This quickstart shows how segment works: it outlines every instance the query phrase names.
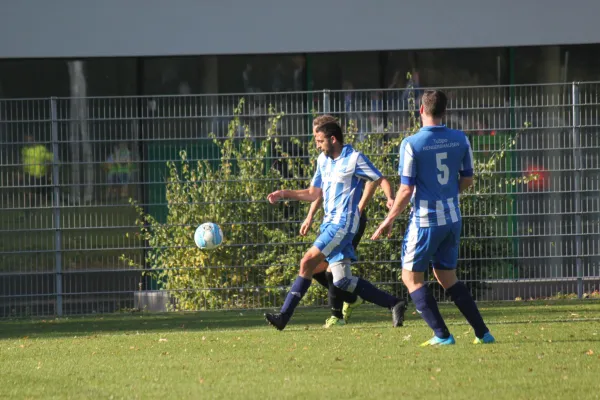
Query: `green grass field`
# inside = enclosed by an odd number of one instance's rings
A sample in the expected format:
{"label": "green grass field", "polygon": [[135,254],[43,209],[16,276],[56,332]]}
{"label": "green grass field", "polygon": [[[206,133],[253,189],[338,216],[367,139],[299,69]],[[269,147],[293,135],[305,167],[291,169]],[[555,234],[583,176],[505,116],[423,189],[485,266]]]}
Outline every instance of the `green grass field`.
{"label": "green grass field", "polygon": [[482,312],[497,340],[496,345],[472,346],[473,334],[453,306],[444,305],[441,310],[457,340],[457,345],[443,348],[419,348],[419,344],[432,334],[411,307],[408,311],[406,325],[401,328],[391,328],[391,314],[370,306],[364,306],[356,312],[353,323],[339,329],[325,330],[320,327],[327,315],[326,309],[300,309],[286,330],[281,333],[266,325],[259,311],[240,311],[150,315],[142,314],[124,314],[43,320],[39,319],[5,321],[0,323],[0,358],[3,364],[0,379],[0,398],[145,399],[149,398],[200,399],[329,398],[350,399],[491,398],[496,399],[597,398],[600,372],[600,301],[563,301],[559,302],[524,302],[482,305]]}

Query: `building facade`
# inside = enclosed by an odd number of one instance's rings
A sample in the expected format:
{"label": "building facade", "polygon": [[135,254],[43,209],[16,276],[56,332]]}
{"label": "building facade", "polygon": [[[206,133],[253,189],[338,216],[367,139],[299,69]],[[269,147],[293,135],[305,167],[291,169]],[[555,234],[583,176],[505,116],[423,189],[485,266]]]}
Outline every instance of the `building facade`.
{"label": "building facade", "polygon": [[83,59],[88,96],[147,95],[190,93],[232,93],[364,88],[405,87],[407,72],[415,74],[421,86],[452,86],[526,84],[572,81],[594,81],[600,79],[600,27],[594,19],[600,14],[600,3],[581,0],[570,1],[549,0],[542,4],[532,0],[478,1],[474,0],[402,2],[387,0],[369,2],[353,0],[343,2],[307,0],[301,2],[262,0],[247,2],[239,0],[197,2],[188,0],[175,3],[162,0],[109,0],[102,2],[63,0],[50,3],[39,0],[23,0],[3,7],[0,17],[0,98],[70,96],[68,60]]}

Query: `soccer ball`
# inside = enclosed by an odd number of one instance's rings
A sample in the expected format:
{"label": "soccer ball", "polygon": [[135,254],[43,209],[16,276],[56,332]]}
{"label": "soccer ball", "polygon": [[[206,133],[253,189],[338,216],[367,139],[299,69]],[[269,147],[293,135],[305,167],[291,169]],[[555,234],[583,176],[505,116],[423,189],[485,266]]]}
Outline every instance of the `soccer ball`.
{"label": "soccer ball", "polygon": [[218,247],[222,243],[223,239],[223,234],[221,228],[215,223],[208,222],[200,225],[196,230],[194,236],[194,240],[196,245],[201,249],[212,249]]}

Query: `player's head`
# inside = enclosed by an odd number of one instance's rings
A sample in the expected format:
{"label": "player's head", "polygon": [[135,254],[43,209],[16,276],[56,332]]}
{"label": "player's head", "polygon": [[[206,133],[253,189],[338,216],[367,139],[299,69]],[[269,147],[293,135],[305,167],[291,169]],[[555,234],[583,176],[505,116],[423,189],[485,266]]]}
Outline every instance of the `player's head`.
{"label": "player's head", "polygon": [[316,128],[322,125],[324,125],[328,123],[335,123],[339,125],[339,124],[338,120],[334,117],[326,114],[327,115],[321,115],[317,117],[313,120],[313,135],[317,134],[316,133]]}
{"label": "player's head", "polygon": [[326,156],[331,157],[340,150],[343,145],[343,133],[340,125],[336,119],[329,115],[324,115],[316,118],[313,123],[313,132],[317,146]]}
{"label": "player's head", "polygon": [[421,98],[421,102],[420,111],[421,115],[427,117],[437,120],[442,118],[446,112],[447,102],[447,98],[445,94],[441,91],[437,90],[428,90],[423,93]]}

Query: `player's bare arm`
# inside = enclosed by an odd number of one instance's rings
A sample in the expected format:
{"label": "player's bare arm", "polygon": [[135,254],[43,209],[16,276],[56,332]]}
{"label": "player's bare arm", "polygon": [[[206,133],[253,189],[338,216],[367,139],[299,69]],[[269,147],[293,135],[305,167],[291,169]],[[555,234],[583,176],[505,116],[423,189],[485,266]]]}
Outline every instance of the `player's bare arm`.
{"label": "player's bare arm", "polygon": [[362,214],[368,203],[373,196],[382,179],[382,178],[376,179],[378,180],[368,182],[365,184],[365,188],[359,202],[358,208],[360,213]]}
{"label": "player's bare arm", "polygon": [[409,185],[401,184],[393,205],[386,218],[379,226],[370,239],[375,240],[385,233],[389,238],[394,220],[406,209],[414,192],[414,185]]}
{"label": "player's bare arm", "polygon": [[267,196],[267,200],[272,204],[274,204],[280,200],[287,199],[312,202],[316,200],[321,197],[322,191],[321,189],[313,186],[311,186],[307,189],[297,190],[280,190],[273,192]]}
{"label": "player's bare arm", "polygon": [[387,199],[386,205],[389,211],[393,207],[394,201],[395,199],[393,190],[390,182],[384,177],[382,177],[380,185]]}
{"label": "player's bare arm", "polygon": [[463,192],[473,185],[473,177],[461,177],[459,180],[459,193],[461,193]]}
{"label": "player's bare arm", "polygon": [[320,208],[323,202],[323,199],[320,195],[316,200],[312,202],[308,213],[304,221],[301,226],[300,231],[300,236],[306,236],[309,230],[314,218],[314,216],[319,208]]}

